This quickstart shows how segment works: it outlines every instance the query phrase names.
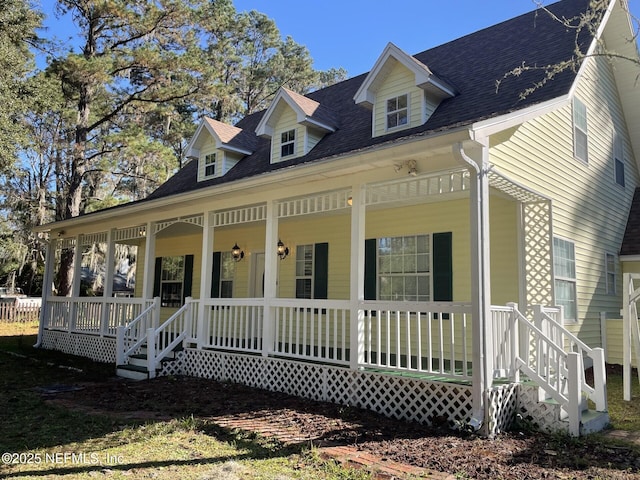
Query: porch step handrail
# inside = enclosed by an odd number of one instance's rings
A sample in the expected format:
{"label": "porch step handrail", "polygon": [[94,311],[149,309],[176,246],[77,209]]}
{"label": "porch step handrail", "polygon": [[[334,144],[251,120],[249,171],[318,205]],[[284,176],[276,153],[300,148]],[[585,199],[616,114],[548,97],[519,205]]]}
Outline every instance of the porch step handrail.
{"label": "porch step handrail", "polygon": [[194,321],[194,316],[197,312],[198,301],[191,298],[187,297],[183,306],[161,325],[156,328],[149,328],[147,331],[147,367],[150,379],[155,377],[157,368],[158,368],[163,358],[165,358],[189,336],[192,330],[192,325]]}
{"label": "porch step handrail", "polygon": [[[527,339],[527,345],[535,345],[532,353],[528,347],[515,355],[516,367],[530,379],[536,383],[553,399],[558,402],[568,416],[570,434],[576,436],[580,435],[580,425],[582,417],[582,398],[583,394],[595,401],[597,411],[606,411],[606,394],[604,378],[604,357],[602,348],[590,348],[545,312],[543,307],[538,306],[534,307],[534,323],[518,310],[517,306],[513,306],[514,329]],[[594,361],[594,371],[595,387],[590,387],[585,380],[583,362],[583,354],[591,354]],[[563,345],[557,340],[565,337],[579,340],[574,344],[586,347],[577,351],[566,351]],[[543,321],[549,322],[549,326],[557,330],[555,340],[544,330]]]}
{"label": "porch step handrail", "polygon": [[158,323],[160,307],[160,297],[155,297],[147,307],[134,319],[126,325],[118,326],[116,330],[116,365],[125,365],[128,361],[129,357],[137,352],[147,340],[147,330]]}
{"label": "porch step handrail", "polygon": [[601,411],[606,411],[607,407],[605,373],[605,362],[604,349],[600,348],[591,348],[549,314],[550,308],[537,305],[533,307],[534,313],[534,320],[543,330],[548,330],[547,335],[562,347],[568,348],[569,351],[578,353],[582,358],[587,357],[591,359],[593,363],[593,370],[594,386],[589,385],[586,381],[584,368],[580,371],[582,391],[596,404],[596,410]]}

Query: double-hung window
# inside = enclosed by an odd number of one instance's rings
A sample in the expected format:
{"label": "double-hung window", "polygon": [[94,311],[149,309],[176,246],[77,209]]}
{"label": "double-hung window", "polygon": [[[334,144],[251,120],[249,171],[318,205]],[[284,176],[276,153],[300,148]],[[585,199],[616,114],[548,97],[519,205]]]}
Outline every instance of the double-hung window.
{"label": "double-hung window", "polygon": [[625,178],[624,155],[624,146],[622,136],[615,132],[614,131],[613,146],[614,170],[615,180],[616,184],[622,187],[625,187]]}
{"label": "double-hung window", "polygon": [[573,104],[573,125],[574,147],[574,157],[586,163],[588,162],[588,136],[587,113],[586,105],[578,99],[574,97]]}
{"label": "double-hung window", "polygon": [[416,236],[393,237],[378,238],[378,299],[396,301],[430,301],[431,297],[430,239],[428,235],[414,235]]}
{"label": "double-hung window", "polygon": [[295,152],[295,133],[297,132],[293,129],[282,133],[281,136],[281,156],[282,158],[293,155]]}
{"label": "double-hung window", "polygon": [[182,304],[185,260],[185,256],[173,256],[171,257],[162,257],[161,265],[160,284],[160,291],[161,305],[164,307],[180,307]]}
{"label": "double-hung window", "polygon": [[388,99],[386,103],[386,107],[387,129],[391,129],[408,124],[408,97],[407,93],[402,95]]}
{"label": "double-hung window", "polygon": [[211,291],[211,298],[233,298],[233,288],[236,269],[236,262],[233,258],[232,251],[225,251],[221,252],[213,252],[213,265]]}
{"label": "double-hung window", "polygon": [[557,304],[564,307],[564,315],[566,319],[573,320],[577,320],[576,290],[575,246],[573,242],[559,238],[554,237],[553,242],[554,249],[555,291]]}
{"label": "double-hung window", "polygon": [[210,177],[215,176],[216,172],[216,160],[217,156],[216,153],[211,153],[204,156],[204,162],[205,176]]}
{"label": "double-hung window", "polygon": [[616,255],[609,253],[605,253],[605,267],[606,289],[606,293],[611,295],[615,295],[616,293],[617,278],[616,271]]}
{"label": "double-hung window", "polygon": [[296,298],[311,299],[326,299],[328,292],[328,243],[318,243],[316,244],[297,245],[296,250],[296,275],[295,279],[296,293]]}

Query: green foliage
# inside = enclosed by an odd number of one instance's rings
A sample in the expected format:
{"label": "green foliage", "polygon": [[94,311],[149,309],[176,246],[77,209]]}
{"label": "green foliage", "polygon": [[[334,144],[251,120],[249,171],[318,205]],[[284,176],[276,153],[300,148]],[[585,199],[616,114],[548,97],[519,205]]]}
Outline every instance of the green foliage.
{"label": "green foliage", "polygon": [[5,172],[11,168],[16,160],[18,147],[26,141],[20,118],[28,106],[31,92],[28,86],[27,75],[33,66],[31,62],[33,56],[30,51],[30,46],[36,42],[35,30],[39,26],[41,18],[37,11],[33,10],[28,0],[4,0],[0,12],[0,100],[0,171]]}

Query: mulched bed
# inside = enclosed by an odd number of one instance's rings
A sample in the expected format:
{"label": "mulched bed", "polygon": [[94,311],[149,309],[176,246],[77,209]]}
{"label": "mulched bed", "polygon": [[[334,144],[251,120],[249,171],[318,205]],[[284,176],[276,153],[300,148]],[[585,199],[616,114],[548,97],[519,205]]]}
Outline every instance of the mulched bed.
{"label": "mulched bed", "polygon": [[161,377],[149,381],[135,382],[120,379],[82,385],[83,389],[47,395],[51,400],[69,407],[128,419],[159,420],[192,416],[206,420],[233,415],[258,418],[284,430],[300,432],[301,444],[320,446],[335,445],[354,445],[363,450],[390,460],[457,475],[461,478],[494,479],[640,479],[640,448],[605,445],[593,437],[571,440],[563,436],[515,431],[490,440],[470,434],[452,432],[443,425],[431,427],[389,419],[369,411],[332,404],[311,401],[283,394],[258,390],[240,385],[186,377]]}

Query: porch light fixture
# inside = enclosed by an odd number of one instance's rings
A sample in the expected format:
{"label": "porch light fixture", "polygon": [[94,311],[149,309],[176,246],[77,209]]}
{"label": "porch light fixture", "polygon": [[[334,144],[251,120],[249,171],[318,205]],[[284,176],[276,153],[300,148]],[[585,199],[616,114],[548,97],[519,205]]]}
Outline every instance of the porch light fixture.
{"label": "porch light fixture", "polygon": [[232,248],[231,252],[232,254],[233,259],[237,262],[243,259],[244,257],[244,251],[242,251],[236,242]]}
{"label": "porch light fixture", "polygon": [[277,244],[277,254],[281,260],[285,259],[288,256],[289,252],[289,248],[285,246],[283,242],[280,239]]}
{"label": "porch light fixture", "polygon": [[407,167],[408,175],[412,176],[416,176],[418,172],[417,171],[417,164],[416,160],[411,159],[398,164],[398,163],[394,164],[394,170],[396,173],[403,169],[401,168]]}

